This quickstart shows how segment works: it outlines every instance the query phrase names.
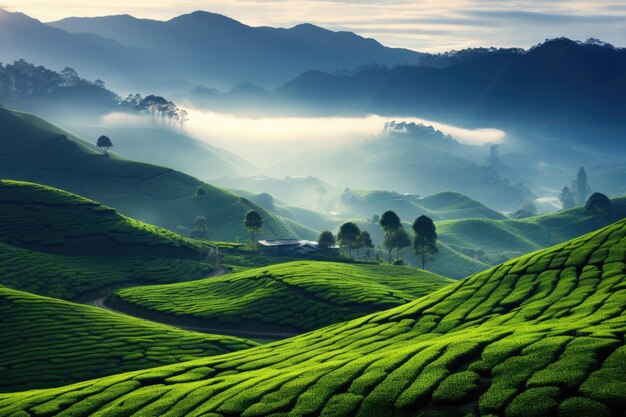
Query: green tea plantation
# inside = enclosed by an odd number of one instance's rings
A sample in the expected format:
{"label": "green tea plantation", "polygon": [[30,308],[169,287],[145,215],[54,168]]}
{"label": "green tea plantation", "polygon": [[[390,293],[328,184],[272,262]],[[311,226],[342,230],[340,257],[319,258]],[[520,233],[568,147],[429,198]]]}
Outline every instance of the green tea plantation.
{"label": "green tea plantation", "polygon": [[117,287],[130,284],[171,282],[203,277],[210,274],[212,266],[206,262],[208,244],[188,239],[161,228],[145,224],[121,215],[114,210],[95,202],[54,188],[23,182],[0,180],[0,284],[17,289],[67,299],[74,299],[88,295],[110,286]]}
{"label": "green tea plantation", "polygon": [[3,146],[0,155],[0,178],[13,179],[45,184],[72,192],[106,204],[133,218],[173,230],[178,226],[193,228],[196,216],[204,216],[207,220],[211,240],[244,240],[248,235],[241,220],[249,209],[260,210],[265,221],[263,238],[314,238],[318,233],[296,222],[273,214],[246,199],[218,187],[213,186],[181,172],[165,167],[133,161],[112,153],[106,156],[91,143],[33,115],[0,108],[0,142]]}
{"label": "green tea plantation", "polygon": [[450,284],[452,280],[414,268],[383,265],[353,264],[306,261],[298,261],[249,270],[216,278],[210,278],[184,283],[128,288],[117,291],[109,302],[117,309],[124,311],[128,309],[138,314],[155,313],[162,319],[178,322],[216,327],[248,329],[262,329],[289,332],[300,332],[355,318],[373,312],[399,306]]}
{"label": "green tea plantation", "polygon": [[241,351],[148,370],[125,373],[59,388],[0,395],[0,415],[7,416],[293,416],[502,416],[513,417],[568,416],[621,416],[626,406],[626,311],[626,219],[613,225],[562,244],[499,265],[402,306],[317,330],[291,339]]}
{"label": "green tea plantation", "polygon": [[254,342],[227,336],[216,336],[187,331],[110,312],[101,309],[0,287],[0,391],[18,391],[35,388],[59,386],[120,372],[149,368],[229,352],[254,346]]}

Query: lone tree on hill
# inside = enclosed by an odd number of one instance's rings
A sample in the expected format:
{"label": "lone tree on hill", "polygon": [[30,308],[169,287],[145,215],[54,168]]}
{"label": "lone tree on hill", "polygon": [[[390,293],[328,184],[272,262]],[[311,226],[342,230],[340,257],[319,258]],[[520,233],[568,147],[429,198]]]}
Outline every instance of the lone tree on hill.
{"label": "lone tree on hill", "polygon": [[251,210],[246,213],[244,220],[244,226],[251,235],[251,239],[254,247],[257,247],[257,238],[256,240],[257,233],[261,232],[264,224],[263,220],[261,216],[256,210]]}
{"label": "lone tree on hill", "polygon": [[426,261],[433,257],[434,254],[438,253],[438,249],[436,245],[437,238],[436,227],[433,221],[430,217],[421,214],[415,221],[412,226],[414,233],[415,231],[414,246],[415,254],[421,257],[422,270],[425,268]]}
{"label": "lone tree on hill", "polygon": [[584,167],[580,167],[578,171],[576,180],[572,183],[572,188],[577,200],[577,203],[581,205],[585,204],[587,197],[591,191],[591,189],[588,183],[588,177],[586,171]]}
{"label": "lone tree on hill", "polygon": [[375,247],[374,246],[369,232],[365,230],[362,230],[359,237],[360,242],[360,246],[365,248],[366,250],[366,256],[369,260],[370,256],[370,250]]}
{"label": "lone tree on hill", "polygon": [[359,240],[360,234],[361,232],[359,228],[355,223],[351,222],[347,222],[342,224],[339,230],[337,237],[338,242],[341,247],[347,249],[350,257],[352,257],[352,249],[358,248],[360,243]]}
{"label": "lone tree on hill", "polygon": [[584,207],[584,212],[587,214],[591,214],[595,216],[597,220],[610,218],[612,214],[612,210],[611,203],[610,199],[605,195],[601,193],[596,192],[591,195],[587,201]]}
{"label": "lone tree on hill", "polygon": [[320,235],[318,239],[318,243],[319,247],[322,252],[328,252],[330,248],[331,248],[336,245],[336,240],[331,231],[325,230]]}
{"label": "lone tree on hill", "polygon": [[108,156],[108,149],[112,147],[113,147],[113,145],[109,137],[103,135],[98,138],[97,143],[97,147],[101,149],[104,149],[104,154]]}
{"label": "lone tree on hill", "polygon": [[576,201],[575,203],[574,195],[571,191],[569,187],[565,186],[562,190],[559,199],[561,201],[562,205],[562,209],[565,210],[573,208],[576,206]]}
{"label": "lone tree on hill", "polygon": [[207,224],[207,219],[202,216],[197,216],[195,219],[195,228],[189,232],[189,237],[196,239],[205,239],[205,240],[209,239],[209,232]]}

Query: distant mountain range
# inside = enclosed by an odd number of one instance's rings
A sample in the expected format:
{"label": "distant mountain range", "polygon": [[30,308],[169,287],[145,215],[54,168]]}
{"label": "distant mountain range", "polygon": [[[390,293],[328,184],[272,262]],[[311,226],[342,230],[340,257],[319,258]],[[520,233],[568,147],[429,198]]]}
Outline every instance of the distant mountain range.
{"label": "distant mountain range", "polygon": [[251,27],[222,15],[199,11],[164,21],[138,19],[127,15],[90,18],[70,18],[46,24],[20,13],[11,13],[0,9],[0,61],[8,62],[21,58],[53,67],[71,66],[89,78],[105,78],[119,86],[154,85],[174,80],[225,88],[247,81],[268,87],[277,86],[307,70],[331,71],[354,68],[373,63],[393,66],[402,63],[415,64],[422,55],[410,50],[385,47],[373,39],[367,39],[350,32],[334,32],[309,24],[298,25],[292,28]]}
{"label": "distant mountain range", "polygon": [[469,51],[456,57],[452,54],[440,59],[426,58],[423,66],[376,67],[345,74],[333,74],[316,71],[306,72],[275,91],[275,101],[279,109],[299,107],[299,112],[331,114],[361,114],[414,115],[464,126],[488,126],[521,131],[541,137],[571,140],[594,149],[626,151],[626,49],[618,48],[593,40],[582,43],[563,38],[548,41],[527,51],[517,49]]}

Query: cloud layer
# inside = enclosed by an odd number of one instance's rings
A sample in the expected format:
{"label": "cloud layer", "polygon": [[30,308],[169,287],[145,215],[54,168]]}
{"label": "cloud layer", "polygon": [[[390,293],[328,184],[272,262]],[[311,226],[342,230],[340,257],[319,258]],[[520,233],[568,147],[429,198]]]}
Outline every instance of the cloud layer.
{"label": "cloud layer", "polygon": [[5,0],[3,7],[13,11],[21,11],[43,21],[50,21],[69,16],[91,16],[128,13],[138,17],[165,19],[200,9],[224,14],[250,25],[289,27],[299,23],[308,22],[335,30],[350,30],[367,37],[372,37],[387,45],[434,52],[480,46],[506,46],[529,47],[548,38],[563,36],[582,40],[593,37],[622,46],[626,37],[626,0],[587,1],[565,0],[540,1],[536,0],[423,0],[419,1],[361,0],[189,0],[153,0],[149,2],[129,2],[125,0],[92,1],[84,0]]}

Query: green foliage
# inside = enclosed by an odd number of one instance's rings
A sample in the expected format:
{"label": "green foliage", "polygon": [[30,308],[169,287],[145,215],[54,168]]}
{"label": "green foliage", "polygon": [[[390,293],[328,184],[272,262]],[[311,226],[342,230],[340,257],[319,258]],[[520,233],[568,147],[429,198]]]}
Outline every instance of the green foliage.
{"label": "green foliage", "polygon": [[0,391],[14,391],[59,386],[111,374],[142,369],[215,355],[253,346],[253,342],[231,337],[207,335],[181,330],[105,311],[97,308],[39,296],[0,287],[0,355],[2,359],[0,377]]}
{"label": "green foliage", "polygon": [[413,224],[412,228],[415,234],[413,246],[415,254],[421,258],[421,266],[424,268],[426,261],[432,258],[432,256],[438,252],[437,245],[436,247],[437,237],[436,228],[431,218],[424,215],[417,217]]}
{"label": "green foliage", "polygon": [[112,303],[123,309],[130,306],[181,320],[188,320],[216,328],[230,328],[234,325],[243,329],[257,329],[261,328],[289,332],[309,330],[358,317],[368,313],[400,305],[448,285],[450,280],[412,268],[394,268],[389,266],[308,261],[299,261],[255,269],[219,277],[172,285],[127,288],[116,292]]}
{"label": "green foliage", "polygon": [[347,249],[351,255],[352,249],[357,249],[361,246],[360,237],[361,232],[359,228],[355,223],[351,222],[346,222],[340,226],[339,231],[337,237],[337,241],[340,247]]}
{"label": "green foliage", "polygon": [[249,232],[256,233],[260,232],[262,230],[264,222],[261,216],[258,211],[254,210],[249,210],[246,214],[244,218],[244,226]]}
{"label": "green foliage", "polygon": [[[316,232],[298,223],[275,215],[255,204],[228,191],[202,182],[195,178],[169,168],[128,160],[114,154],[104,159],[96,146],[32,115],[0,108],[0,141],[2,148],[0,155],[0,178],[8,178],[44,184],[72,192],[115,208],[130,217],[173,230],[178,224],[193,229],[196,216],[205,216],[213,239],[234,241],[237,236],[243,236],[246,232],[242,220],[247,211],[256,210],[261,213],[266,223],[265,234],[268,238],[315,238]],[[200,188],[205,194],[198,198]]]}
{"label": "green foliage", "polygon": [[[626,219],[613,225],[548,249],[535,252],[474,275],[414,301],[386,310],[261,347],[133,373],[126,373],[61,388],[0,395],[0,415],[61,415],[62,411],[84,416],[98,409],[103,414],[153,416],[155,404],[173,404],[165,416],[293,415],[372,416],[445,416],[488,415],[494,416],[597,415],[622,415],[626,402],[626,344]],[[160,303],[169,304],[169,294],[161,294]],[[187,382],[172,382],[179,375]],[[259,270],[258,280],[267,280]],[[215,374],[205,374],[207,369],[215,370]],[[76,411],[85,404],[82,414]]]}
{"label": "green foliage", "polygon": [[54,188],[23,182],[0,180],[0,247],[0,284],[40,294],[69,299],[75,299],[108,286],[119,286],[130,283],[165,283],[203,277],[211,272],[211,266],[204,262],[208,248],[206,244],[188,239],[164,229],[139,222],[121,215],[114,210],[87,199]]}
{"label": "green foliage", "polygon": [[612,215],[611,203],[610,199],[606,195],[596,192],[591,195],[585,204],[584,209],[584,213],[594,215],[598,217],[608,218]]}
{"label": "green foliage", "polygon": [[390,231],[394,231],[401,227],[401,223],[400,219],[396,213],[390,210],[388,210],[381,215],[380,221],[380,225],[383,229],[386,232]]}
{"label": "green foliage", "polygon": [[321,233],[318,239],[318,244],[322,251],[328,250],[328,249],[336,245],[336,240],[332,232],[326,230]]}

